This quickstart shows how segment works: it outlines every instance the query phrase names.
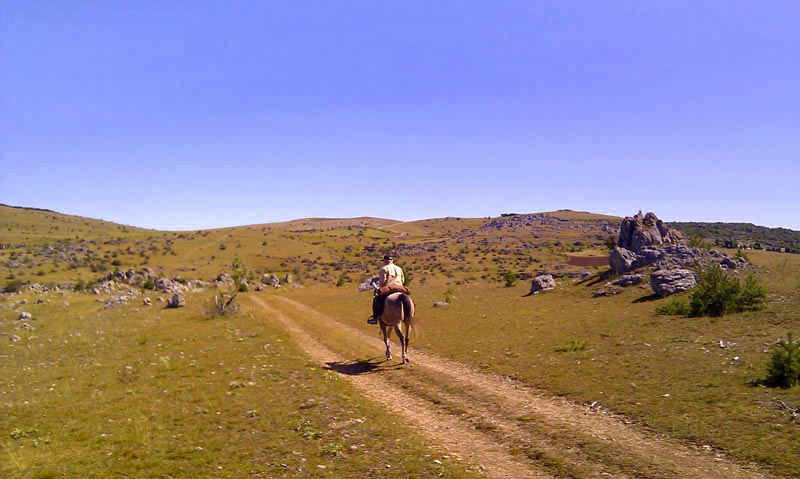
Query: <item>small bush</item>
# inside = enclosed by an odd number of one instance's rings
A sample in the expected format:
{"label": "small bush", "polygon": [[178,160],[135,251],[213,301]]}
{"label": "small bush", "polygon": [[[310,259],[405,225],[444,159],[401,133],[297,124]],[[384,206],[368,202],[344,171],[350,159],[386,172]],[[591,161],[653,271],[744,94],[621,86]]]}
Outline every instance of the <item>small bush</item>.
{"label": "small bush", "polygon": [[738,279],[725,276],[720,267],[714,266],[706,273],[696,287],[690,302],[690,316],[720,316],[732,312],[762,309],[766,306],[766,290],[758,284],[752,276],[746,279],[744,287],[741,286]]}
{"label": "small bush", "polygon": [[115,266],[121,266],[122,264],[122,262],[118,259],[116,259],[112,261],[112,265]]}
{"label": "small bush", "polygon": [[150,290],[155,290],[155,284],[153,279],[152,278],[148,278],[145,282],[143,286],[143,289]]}
{"label": "small bush", "polygon": [[512,287],[516,284],[517,280],[517,279],[516,275],[511,271],[507,271],[503,277],[505,284],[506,287]]}
{"label": "small bush", "polygon": [[772,352],[771,362],[768,366],[768,374],[767,381],[775,385],[783,387],[789,387],[800,382],[800,344],[793,342],[791,333],[787,333],[787,341],[781,339],[774,348]]}
{"label": "small bush", "polygon": [[670,315],[683,316],[688,315],[690,310],[688,305],[683,299],[677,298],[673,298],[664,304],[656,308],[656,315]]}
{"label": "small bush", "polygon": [[239,313],[241,309],[239,304],[235,299],[237,294],[230,295],[224,294],[221,296],[215,296],[206,306],[205,311],[205,315],[213,318],[218,317],[231,316]]}
{"label": "small bush", "polygon": [[736,254],[733,256],[736,258],[740,258],[748,262],[750,262],[750,258],[749,257],[746,253],[744,253],[742,249],[738,249]]}
{"label": "small bush", "polygon": [[9,281],[8,281],[3,289],[3,293],[13,293],[18,292],[22,289],[23,283],[20,279],[14,279]]}
{"label": "small bush", "polygon": [[689,237],[688,245],[693,248],[702,249],[709,249],[710,245],[702,236],[694,235]]}
{"label": "small bush", "polygon": [[74,286],[74,291],[83,291],[85,290],[87,286],[86,282],[82,279],[78,279]]}
{"label": "small bush", "polygon": [[588,345],[587,341],[575,340],[571,340],[569,343],[556,347],[555,352],[570,352],[583,351]]}
{"label": "small bush", "polygon": [[335,287],[342,287],[344,286],[346,281],[344,277],[340,277],[337,281],[335,285],[337,286]]}

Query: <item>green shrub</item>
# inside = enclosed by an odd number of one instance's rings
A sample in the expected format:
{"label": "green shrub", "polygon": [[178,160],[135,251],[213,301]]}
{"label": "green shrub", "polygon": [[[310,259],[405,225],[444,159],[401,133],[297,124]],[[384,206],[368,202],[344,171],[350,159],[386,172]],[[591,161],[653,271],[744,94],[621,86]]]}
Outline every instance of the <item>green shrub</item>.
{"label": "green shrub", "polygon": [[237,287],[238,292],[246,292],[248,291],[248,287],[247,286],[244,282],[240,283],[239,282],[238,289]]}
{"label": "green shrub", "polygon": [[337,281],[335,285],[337,286],[335,287],[342,287],[344,286],[346,281],[344,277],[340,277]]}
{"label": "green shrub", "polygon": [[74,291],[81,291],[85,290],[87,286],[85,281],[82,279],[78,279],[74,286]]}
{"label": "green shrub", "polygon": [[800,382],[800,344],[793,342],[791,333],[787,333],[787,341],[781,339],[774,348],[772,352],[771,362],[768,366],[768,374],[767,381],[777,386],[788,387]]}
{"label": "green shrub", "polygon": [[744,253],[742,249],[738,249],[736,255],[735,253],[734,257],[743,259],[744,260],[748,262],[750,262],[750,260],[749,256],[745,253]]}
{"label": "green shrub", "polygon": [[516,275],[511,271],[507,271],[503,277],[505,284],[506,287],[512,287],[516,284],[517,280],[517,279]]}
{"label": "green shrub", "polygon": [[153,279],[152,278],[148,278],[145,282],[143,286],[143,289],[150,290],[155,290],[155,284]]}
{"label": "green shrub", "polygon": [[17,278],[12,280],[8,281],[3,289],[3,293],[12,293],[19,292],[23,286],[23,282]]}
{"label": "green shrub", "polygon": [[697,235],[693,235],[689,237],[688,245],[693,248],[704,249],[708,249],[710,245],[702,236]]}
{"label": "green shrub", "polygon": [[714,266],[706,273],[696,287],[690,302],[690,316],[721,316],[728,313],[762,309],[766,306],[766,291],[752,276],[747,278],[743,288],[738,279],[725,276],[720,267]]}
{"label": "green shrub", "polygon": [[588,344],[586,341],[576,340],[572,340],[564,345],[556,347],[555,350],[557,352],[571,352],[582,351],[586,348]]}
{"label": "green shrub", "polygon": [[753,276],[750,276],[745,279],[744,284],[740,292],[738,300],[738,306],[743,310],[758,310],[766,308],[766,290],[757,282]]}
{"label": "green shrub", "polygon": [[664,304],[656,308],[656,315],[671,315],[684,316],[688,315],[690,310],[688,305],[683,299],[679,298],[673,298]]}

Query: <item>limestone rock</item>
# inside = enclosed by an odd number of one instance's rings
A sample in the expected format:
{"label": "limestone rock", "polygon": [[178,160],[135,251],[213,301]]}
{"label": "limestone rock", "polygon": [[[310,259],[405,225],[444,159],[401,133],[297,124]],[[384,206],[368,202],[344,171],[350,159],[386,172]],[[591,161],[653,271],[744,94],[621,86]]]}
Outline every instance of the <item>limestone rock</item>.
{"label": "limestone rock", "polygon": [[621,274],[629,271],[633,269],[633,264],[637,257],[636,253],[630,250],[620,247],[616,247],[611,252],[609,256],[609,264],[612,270],[616,274]]}
{"label": "limestone rock", "polygon": [[555,282],[551,274],[545,274],[544,275],[540,275],[533,278],[531,285],[530,293],[535,293],[540,291],[544,291],[551,290],[555,288]]}
{"label": "limestone rock", "polygon": [[259,292],[262,291],[263,291],[263,285],[259,283],[255,286],[255,290]]}
{"label": "limestone rock", "polygon": [[641,211],[633,217],[626,217],[621,224],[617,244],[619,247],[627,249],[637,253],[647,246],[654,245],[660,245],[665,243],[672,244],[678,244],[681,240],[681,236],[679,232],[671,229],[653,213],[649,212],[643,216]]}
{"label": "limestone rock", "polygon": [[358,290],[361,291],[371,291],[375,289],[375,287],[378,283],[378,277],[371,277],[365,281],[360,284],[359,283]]}
{"label": "limestone rock", "polygon": [[666,269],[653,272],[650,276],[650,284],[654,292],[660,296],[663,297],[680,292],[686,291],[696,286],[697,280],[694,272],[687,269]]}
{"label": "limestone rock", "polygon": [[626,287],[638,284],[644,279],[644,274],[627,274],[629,275],[624,275],[620,277],[617,281],[613,282],[612,284],[617,286]]}
{"label": "limestone rock", "polygon": [[293,278],[291,274],[287,274],[285,278],[285,283],[288,284],[292,284],[293,282]]}
{"label": "limestone rock", "polygon": [[449,307],[449,303],[445,302],[434,302],[433,305],[433,307]]}
{"label": "limestone rock", "polygon": [[19,316],[19,320],[27,320],[32,318],[32,317],[31,313],[27,312],[21,312]]}
{"label": "limestone rock", "polygon": [[10,342],[13,343],[21,340],[21,338],[19,336],[11,334],[9,340],[10,338]]}
{"label": "limestone rock", "polygon": [[180,293],[175,293],[168,302],[166,307],[169,308],[177,308],[182,307],[185,305],[185,301],[183,297],[182,297]]}
{"label": "limestone rock", "polygon": [[149,297],[145,297],[143,300],[143,304],[147,306],[153,305]]}

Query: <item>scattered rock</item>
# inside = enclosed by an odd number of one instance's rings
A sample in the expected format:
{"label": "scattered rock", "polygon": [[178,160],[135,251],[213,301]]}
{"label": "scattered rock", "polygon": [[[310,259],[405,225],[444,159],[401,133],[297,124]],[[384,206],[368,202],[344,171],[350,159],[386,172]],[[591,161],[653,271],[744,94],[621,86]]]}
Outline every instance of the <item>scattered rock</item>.
{"label": "scattered rock", "polygon": [[293,282],[293,278],[291,274],[287,274],[285,278],[285,283],[288,284],[292,284]]}
{"label": "scattered rock", "polygon": [[644,279],[644,274],[627,274],[629,275],[623,275],[616,281],[611,284],[618,286],[625,287],[638,284]]}
{"label": "scattered rock", "polygon": [[255,286],[255,290],[261,292],[259,291],[263,291],[263,285],[259,283]]}
{"label": "scattered rock", "polygon": [[177,308],[182,307],[185,305],[185,301],[183,297],[179,293],[175,293],[171,298],[167,304],[167,308]]}
{"label": "scattered rock", "polygon": [[358,290],[361,291],[370,291],[374,290],[377,285],[379,280],[378,277],[371,277],[365,281],[360,284],[359,283]]}
{"label": "scattered rock", "polygon": [[153,305],[149,297],[145,297],[143,300],[143,304],[147,306]]}
{"label": "scattered rock", "polygon": [[449,303],[447,302],[434,302],[433,305],[433,307],[449,307]]}
{"label": "scattered rock", "polygon": [[554,289],[556,285],[554,280],[551,274],[545,274],[537,276],[533,279],[531,284],[530,293],[536,293],[540,291],[545,291]]}
{"label": "scattered rock", "polygon": [[620,293],[620,289],[614,287],[608,286],[609,287],[602,288],[593,292],[591,296],[595,298],[600,297],[612,296]]}
{"label": "scattered rock", "polygon": [[159,296],[157,297],[157,301],[162,302],[162,303],[166,301],[165,300],[163,297]]}
{"label": "scattered rock", "polygon": [[15,335],[10,335],[10,342],[13,343],[21,340],[21,338],[19,336]]}
{"label": "scattered rock", "polygon": [[19,320],[27,320],[32,318],[32,314],[28,312],[21,312],[19,316]]}
{"label": "scattered rock", "polygon": [[687,269],[672,269],[670,270],[659,270],[650,274],[650,283],[654,292],[660,296],[663,297],[680,292],[686,291],[692,288],[698,283],[694,272]]}

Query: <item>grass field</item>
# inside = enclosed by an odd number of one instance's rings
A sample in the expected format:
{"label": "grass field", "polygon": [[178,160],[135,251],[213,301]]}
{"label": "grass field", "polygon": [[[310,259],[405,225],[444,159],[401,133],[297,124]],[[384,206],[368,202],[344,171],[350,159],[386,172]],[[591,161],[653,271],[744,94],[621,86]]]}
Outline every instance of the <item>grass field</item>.
{"label": "grass field", "polygon": [[[363,321],[369,313],[370,294],[357,292],[356,284],[371,275],[384,251],[401,251],[397,262],[409,273],[420,325],[411,348],[437,354],[517,381],[580,404],[596,404],[647,431],[725,453],[739,462],[754,462],[782,477],[800,477],[800,427],[778,403],[800,408],[800,388],[779,389],[761,385],[772,344],[790,330],[800,337],[800,255],[748,251],[769,294],[767,310],[713,318],[659,317],[654,310],[666,300],[652,300],[649,287],[633,286],[614,296],[593,298],[591,293],[604,283],[562,276],[555,291],[529,296],[527,280],[505,288],[503,273],[600,273],[605,268],[568,266],[568,255],[603,255],[606,236],[601,228],[619,218],[565,211],[550,213],[569,222],[517,230],[481,230],[490,219],[442,218],[407,223],[371,218],[319,219],[186,232],[157,232],[54,213],[0,207],[0,283],[74,284],[79,278],[89,282],[113,270],[150,266],[163,276],[208,280],[227,270],[237,254],[249,268],[252,283],[265,273],[292,274],[297,284],[250,295],[281,296],[312,306],[365,333],[377,333]],[[15,477],[107,477],[110,470],[122,477],[243,477],[471,477],[475,473],[411,431],[402,419],[385,411],[305,356],[278,324],[252,311],[228,318],[208,319],[200,313],[211,292],[190,296],[186,309],[170,310],[136,304],[101,311],[106,296],[61,291],[40,296],[49,303],[33,304],[38,297],[32,293],[0,296],[0,332],[23,338],[0,351],[0,434],[0,474]],[[20,329],[19,311],[33,313],[32,330]],[[432,308],[433,301],[449,301],[448,308]],[[354,348],[354,361],[370,352]],[[401,449],[382,447],[399,441]]]}

